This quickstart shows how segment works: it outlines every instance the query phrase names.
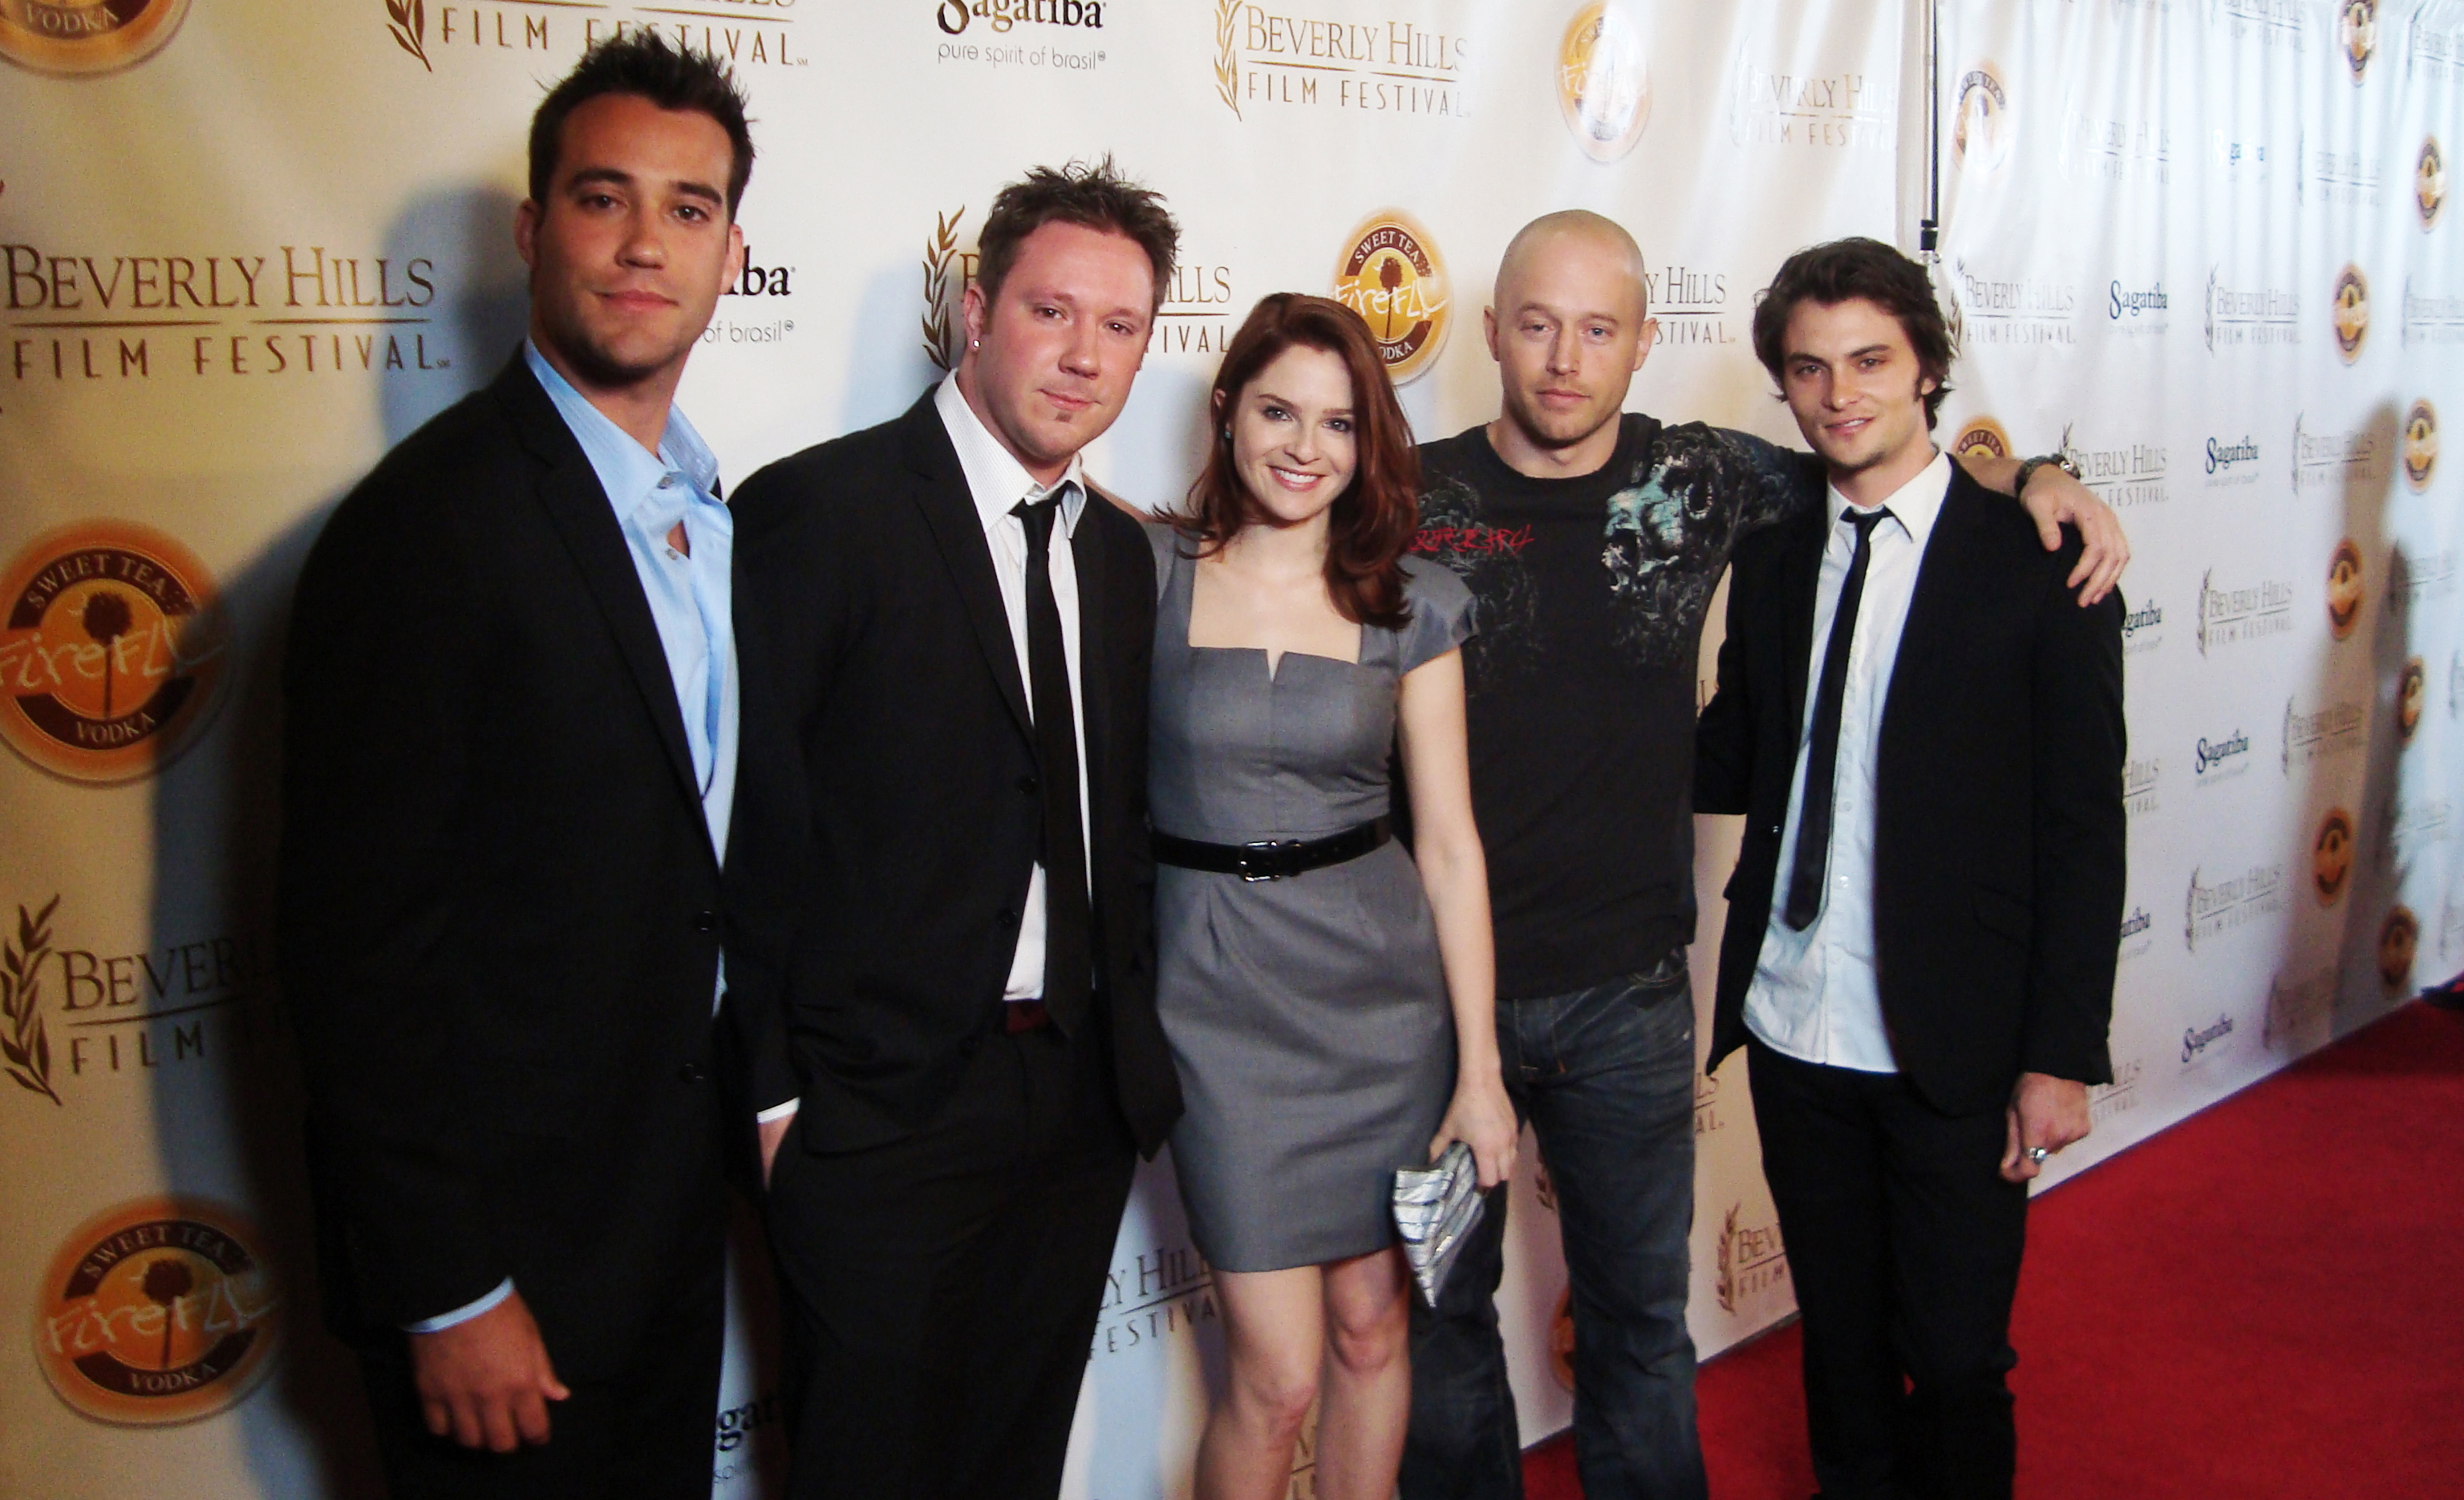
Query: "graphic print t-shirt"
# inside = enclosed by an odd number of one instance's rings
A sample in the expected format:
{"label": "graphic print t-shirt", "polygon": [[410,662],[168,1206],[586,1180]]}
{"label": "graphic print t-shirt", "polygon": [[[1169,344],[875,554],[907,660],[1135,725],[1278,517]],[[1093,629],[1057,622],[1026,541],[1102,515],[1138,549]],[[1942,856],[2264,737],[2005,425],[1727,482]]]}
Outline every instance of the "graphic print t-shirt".
{"label": "graphic print t-shirt", "polygon": [[1448,564],[1474,593],[1477,634],[1465,647],[1472,792],[1489,872],[1501,998],[1533,998],[1573,992],[1653,965],[1693,936],[1692,787],[1699,640],[1708,605],[1735,540],[1746,532],[1823,500],[1825,482],[1818,461],[1744,433],[1694,424],[1672,428],[1629,412],[1613,460],[1589,476],[1539,480],[1517,474],[1496,455],[1482,426],[1422,447],[1423,496],[1415,551]]}

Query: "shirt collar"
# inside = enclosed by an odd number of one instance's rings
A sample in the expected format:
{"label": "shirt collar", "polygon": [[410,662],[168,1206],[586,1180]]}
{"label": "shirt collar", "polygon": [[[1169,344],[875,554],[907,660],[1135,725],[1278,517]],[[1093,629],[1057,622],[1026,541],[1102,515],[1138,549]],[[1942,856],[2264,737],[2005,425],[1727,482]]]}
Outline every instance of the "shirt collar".
{"label": "shirt collar", "polygon": [[[1937,449],[1933,460],[1882,502],[1918,549],[1924,549],[1945,500],[1951,478],[1952,461],[1947,452]],[[1854,507],[1835,484],[1828,490],[1832,528],[1836,531],[1845,524],[1840,513]]]}
{"label": "shirt collar", "polygon": [[1072,536],[1088,498],[1082,453],[1073,453],[1061,479],[1052,487],[1042,486],[993,435],[965,400],[954,372],[935,389],[935,406],[956,450],[982,525],[988,533],[1023,500],[1039,500],[1058,491],[1061,497],[1059,520],[1064,536]]}
{"label": "shirt collar", "polygon": [[585,453],[620,518],[628,516],[634,503],[671,472],[682,474],[700,495],[715,496],[718,472],[715,455],[680,409],[671,405],[657,454],[653,455],[582,395],[526,338],[523,346],[525,361]]}

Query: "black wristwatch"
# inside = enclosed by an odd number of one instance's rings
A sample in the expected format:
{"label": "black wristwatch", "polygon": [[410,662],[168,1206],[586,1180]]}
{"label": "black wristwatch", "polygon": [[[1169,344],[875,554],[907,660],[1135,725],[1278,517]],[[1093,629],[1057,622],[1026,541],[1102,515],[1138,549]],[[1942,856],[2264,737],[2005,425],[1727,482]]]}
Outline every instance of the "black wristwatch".
{"label": "black wristwatch", "polygon": [[2065,452],[2057,452],[2052,454],[2030,457],[2021,461],[2013,492],[2014,496],[2023,496],[2033,474],[2038,467],[2049,466],[2057,468],[2076,480],[2083,478],[2077,462]]}

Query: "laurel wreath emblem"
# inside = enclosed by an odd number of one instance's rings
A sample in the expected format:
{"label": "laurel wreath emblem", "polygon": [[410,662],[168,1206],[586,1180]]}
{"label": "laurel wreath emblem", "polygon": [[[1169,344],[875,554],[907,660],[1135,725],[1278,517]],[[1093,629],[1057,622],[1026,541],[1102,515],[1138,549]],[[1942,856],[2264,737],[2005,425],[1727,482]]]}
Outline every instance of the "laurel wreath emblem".
{"label": "laurel wreath emblem", "polygon": [[963,206],[953,215],[936,214],[936,229],[928,240],[923,259],[924,288],[924,311],[920,320],[925,352],[935,367],[946,372],[955,364],[957,353],[957,330],[954,308],[949,298],[949,274],[957,256],[957,227],[967,210]]}
{"label": "laurel wreath emblem", "polygon": [[50,920],[60,901],[57,893],[36,914],[19,906],[16,938],[0,944],[0,1020],[5,1020],[6,1033],[0,1036],[0,1059],[4,1059],[8,1074],[26,1090],[41,1093],[57,1105],[63,1103],[50,1082],[51,1053],[40,1012],[39,966],[50,955],[51,933]]}
{"label": "laurel wreath emblem", "polygon": [[1219,95],[1238,120],[1241,114],[1237,99],[1237,76],[1238,55],[1234,45],[1235,24],[1243,0],[1219,0],[1216,24],[1218,50],[1215,72]]}
{"label": "laurel wreath emblem", "polygon": [[1727,1215],[1717,1243],[1716,1259],[1716,1293],[1718,1303],[1722,1310],[1732,1313],[1736,1311],[1734,1278],[1732,1268],[1733,1246],[1737,1232],[1737,1223],[1741,1205],[1733,1205]]}
{"label": "laurel wreath emblem", "polygon": [[401,48],[421,62],[424,68],[432,73],[434,69],[424,52],[425,16],[423,0],[385,0],[389,33]]}

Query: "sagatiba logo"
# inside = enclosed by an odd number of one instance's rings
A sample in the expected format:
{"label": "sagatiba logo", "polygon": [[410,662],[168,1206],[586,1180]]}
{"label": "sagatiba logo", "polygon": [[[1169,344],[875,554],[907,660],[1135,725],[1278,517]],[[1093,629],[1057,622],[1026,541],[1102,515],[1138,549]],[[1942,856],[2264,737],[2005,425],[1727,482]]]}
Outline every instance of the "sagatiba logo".
{"label": "sagatiba logo", "polygon": [[2400,674],[2396,694],[2396,720],[2400,742],[2409,744],[2418,730],[2427,697],[2426,665],[2423,656],[2409,657]]}
{"label": "sagatiba logo", "polygon": [[2425,137],[2417,158],[2414,184],[2414,198],[2421,226],[2426,231],[2434,226],[2442,210],[2447,188],[2442,153],[2436,137]]}
{"label": "sagatiba logo", "polygon": [[1987,178],[1998,175],[2012,154],[2015,130],[2012,116],[2011,97],[1995,64],[1984,60],[1967,71],[1959,80],[1953,129],[1953,160],[1962,170]]}
{"label": "sagatiba logo", "polygon": [[2211,1048],[2233,1033],[2235,1028],[2232,1016],[2220,1014],[2214,1022],[2201,1027],[2185,1027],[2179,1062],[2187,1068]]}
{"label": "sagatiba logo", "polygon": [[2205,445],[2205,487],[2217,488],[2255,484],[2257,477],[2257,465],[2261,455],[2260,448],[2247,432],[2235,439],[2208,436]]}
{"label": "sagatiba logo", "polygon": [[21,550],[0,582],[7,611],[0,623],[0,737],[32,764],[71,781],[109,785],[145,777],[165,765],[192,741],[217,702],[226,635],[212,582],[203,565],[180,542],[149,529],[115,520],[91,520],[47,534]]}
{"label": "sagatiba logo", "polygon": [[2306,427],[2306,412],[2298,414],[2292,436],[2291,481],[2296,494],[2332,482],[2368,481],[2380,478],[2385,451],[2381,432],[2365,428],[2313,432]]}
{"label": "sagatiba logo", "polygon": [[168,1425],[210,1416],[239,1401],[267,1368],[281,1333],[284,1296],[262,1259],[256,1231],[231,1209],[199,1200],[168,1197],[126,1202],[84,1224],[62,1243],[37,1290],[33,1333],[35,1359],[63,1401],[89,1418],[118,1425]]}
{"label": "sagatiba logo", "polygon": [[1779,1224],[1756,1224],[1742,1221],[1742,1203],[1736,1203],[1727,1211],[1717,1242],[1715,1293],[1720,1308],[1732,1313],[1788,1284],[1789,1272]]}
{"label": "sagatiba logo", "polygon": [[617,5],[608,0],[501,0],[495,3],[428,6],[427,0],[356,0],[381,20],[396,50],[433,75],[439,63],[504,52],[547,53],[577,56],[595,43],[629,33],[657,33],[673,46],[704,52],[735,67],[806,67],[810,58],[790,49],[796,0],[698,0],[692,6]]}
{"label": "sagatiba logo", "polygon": [[2257,345],[2298,344],[2299,341],[2299,296],[2295,291],[2236,286],[2222,279],[2220,267],[2211,267],[2206,289],[2204,333],[2209,352]]}
{"label": "sagatiba logo", "polygon": [[2348,812],[2338,806],[2325,812],[2314,835],[2312,868],[2314,893],[2321,907],[2332,906],[2344,893],[2354,859],[2354,825]]}
{"label": "sagatiba logo", "polygon": [[1729,133],[1732,143],[1823,151],[1850,149],[1887,151],[1896,146],[1898,97],[1894,83],[1864,72],[1844,69],[1809,75],[1794,72],[1793,48],[1759,41],[1740,47],[1732,76],[1729,102]]}
{"label": "sagatiba logo", "polygon": [[2342,0],[2339,11],[2339,31],[2340,44],[2353,81],[2357,85],[2361,82],[2377,44],[2377,0]]}
{"label": "sagatiba logo", "polygon": [[2419,925],[2413,912],[2399,904],[2388,912],[2382,926],[2377,944],[2377,971],[2382,983],[2388,992],[2397,993],[2406,989],[2414,965],[2419,936]]}
{"label": "sagatiba logo", "polygon": [[2331,296],[2332,323],[2340,353],[2344,363],[2350,365],[2358,360],[2366,336],[2369,319],[2369,299],[2366,280],[2357,266],[2349,264],[2337,276]]}
{"label": "sagatiba logo", "polygon": [[[1231,266],[1204,261],[1184,247],[1151,326],[1148,355],[1223,354],[1233,328],[1234,274]],[[979,259],[971,240],[961,236],[961,226],[969,210],[963,204],[955,212],[935,214],[935,226],[925,238],[921,259],[922,303],[919,324],[922,350],[936,368],[946,371],[956,367],[964,335],[960,304],[966,290],[975,283]]]}
{"label": "sagatiba logo", "polygon": [[2119,961],[2125,962],[2148,951],[2152,944],[2153,917],[2144,908],[2134,904],[2119,925]]}
{"label": "sagatiba logo", "polygon": [[1954,456],[1968,456],[1979,454],[1993,457],[2010,457],[2014,455],[2014,448],[2007,432],[1998,422],[1989,416],[1980,416],[1971,419],[1962,428],[1950,446]]}
{"label": "sagatiba logo", "polygon": [[2138,607],[2125,613],[2122,626],[2125,655],[2138,655],[2151,652],[2161,648],[2164,638],[2163,628],[2165,617],[2161,604],[2144,595]]}
{"label": "sagatiba logo", "polygon": [[2215,586],[2211,568],[2203,574],[2198,604],[2197,643],[2203,658],[2212,649],[2290,632],[2295,590],[2289,582],[2267,579],[2249,585],[2222,587]]}
{"label": "sagatiba logo", "polygon": [[189,0],[0,0],[0,56],[33,71],[56,76],[95,75],[130,67],[149,57],[169,40],[186,14]]}
{"label": "sagatiba logo", "polygon": [[2169,325],[2169,297],[2161,278],[2142,284],[2126,285],[2119,278],[2109,281],[2106,299],[2107,320],[2124,336],[2161,334]]}
{"label": "sagatiba logo", "polygon": [[2282,726],[2281,769],[2288,778],[2292,769],[2350,753],[2362,748],[2366,717],[2361,704],[2343,700],[2307,712],[2297,712],[2294,699],[2288,696]]}
{"label": "sagatiba logo", "polygon": [[[936,49],[936,62],[977,66],[996,73],[1005,68],[1033,72],[1090,75],[1106,63],[1108,52],[1091,45],[1104,27],[1107,5],[1101,0],[937,0],[933,18],[941,36]],[[1040,34],[1013,37],[1008,34],[1021,26],[1059,30],[1060,35]],[[975,37],[963,36],[975,27]]]}
{"label": "sagatiba logo", "polygon": [[2325,607],[2334,638],[2341,640],[2349,637],[2362,614],[2366,596],[2366,585],[2364,560],[2358,547],[2349,538],[2341,540],[2331,555],[2326,577]]}
{"label": "sagatiba logo", "polygon": [[943,33],[954,36],[965,33],[971,24],[981,22],[993,33],[1003,33],[1022,24],[1100,30],[1104,24],[1104,0],[937,0],[934,13],[935,23]]}
{"label": "sagatiba logo", "polygon": [[2407,413],[2403,430],[2403,465],[2409,486],[2417,493],[2427,492],[2434,472],[2438,452],[2436,413],[2431,403],[2424,399],[2415,401]]}
{"label": "sagatiba logo", "polygon": [[2195,953],[2201,940],[2211,940],[2233,929],[2283,910],[2284,868],[2280,865],[2252,867],[2212,886],[2202,883],[2202,869],[2193,869],[2186,899],[2186,947]]}
{"label": "sagatiba logo", "polygon": [[1642,30],[1623,5],[1595,0],[1577,11],[1561,36],[1556,62],[1556,91],[1563,119],[1585,155],[1597,162],[1614,162],[1629,152],[1647,127],[1652,104],[1652,84]]}
{"label": "sagatiba logo", "polygon": [[2242,775],[2248,769],[2251,745],[2248,734],[2237,729],[2214,740],[2202,737],[2195,742],[2194,783],[2203,786]]}
{"label": "sagatiba logo", "polygon": [[1210,18],[1214,39],[1213,79],[1216,95],[1236,117],[1246,120],[1249,105],[1329,107],[1372,113],[1467,119],[1471,110],[1469,51],[1463,35],[1437,31],[1411,18],[1330,18],[1293,14],[1237,0],[1219,0]]}
{"label": "sagatiba logo", "polygon": [[280,246],[275,254],[64,254],[20,242],[0,246],[0,266],[6,266],[10,378],[77,384],[187,374],[251,376],[446,369],[452,362],[425,344],[438,288],[434,257],[331,255],[322,246]]}
{"label": "sagatiba logo", "polygon": [[1437,359],[1452,320],[1450,280],[1431,237],[1413,218],[1397,210],[1383,210],[1367,217],[1347,236],[1333,275],[1331,296],[1363,317],[1393,379],[1399,385],[1424,372]]}
{"label": "sagatiba logo", "polygon": [[[14,931],[0,938],[0,1060],[18,1088],[61,1105],[67,1080],[115,1074],[140,1076],[199,1061],[249,1041],[249,1004],[270,972],[261,944],[243,937],[222,936],[118,953],[64,945],[54,933],[61,899],[55,894],[39,907],[17,905]],[[55,1048],[48,1025],[55,1018],[64,1030]]]}

